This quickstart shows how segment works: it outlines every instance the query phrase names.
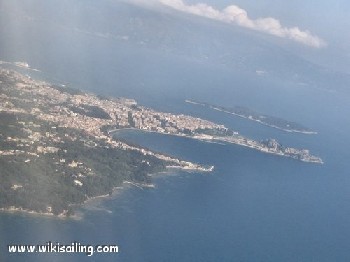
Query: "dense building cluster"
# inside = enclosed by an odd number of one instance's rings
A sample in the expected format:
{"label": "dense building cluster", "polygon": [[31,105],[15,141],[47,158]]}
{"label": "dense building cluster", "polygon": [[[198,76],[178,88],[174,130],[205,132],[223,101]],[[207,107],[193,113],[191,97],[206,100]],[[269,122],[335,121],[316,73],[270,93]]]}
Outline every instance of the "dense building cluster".
{"label": "dense building cluster", "polygon": [[[250,147],[265,152],[288,156],[308,162],[323,162],[318,158],[310,155],[308,150],[300,150],[292,148],[285,148],[279,145],[277,141],[259,142],[240,136],[236,133],[230,136],[215,136],[216,132],[222,134],[228,131],[226,127],[209,121],[194,117],[160,112],[137,105],[135,100],[122,98],[106,99],[94,95],[63,87],[50,85],[44,82],[35,81],[30,78],[9,70],[2,70],[1,74],[6,77],[7,81],[12,81],[11,90],[7,90],[11,97],[5,94],[0,95],[0,111],[14,113],[29,114],[46,123],[52,123],[49,129],[39,133],[40,127],[32,122],[19,122],[24,132],[29,134],[27,138],[19,138],[5,137],[4,140],[15,142],[21,147],[28,147],[35,142],[39,143],[36,152],[31,152],[27,150],[1,150],[0,155],[12,155],[21,154],[34,155],[51,152],[55,150],[47,144],[48,140],[55,142],[64,142],[62,137],[58,135],[57,128],[61,128],[82,130],[85,134],[97,140],[103,140],[112,147],[126,149],[141,150],[114,140],[100,127],[135,128],[143,130],[176,135],[189,136],[202,140],[214,139]],[[77,140],[68,133],[64,137],[72,140]],[[154,154],[150,151],[142,150],[144,154]],[[162,155],[157,156],[164,159]]]}

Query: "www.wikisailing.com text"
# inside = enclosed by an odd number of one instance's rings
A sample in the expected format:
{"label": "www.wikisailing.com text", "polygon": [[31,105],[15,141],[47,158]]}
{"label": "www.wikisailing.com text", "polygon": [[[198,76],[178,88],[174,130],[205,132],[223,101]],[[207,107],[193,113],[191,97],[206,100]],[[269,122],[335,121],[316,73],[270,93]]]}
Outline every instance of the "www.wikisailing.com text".
{"label": "www.wikisailing.com text", "polygon": [[120,248],[116,245],[84,245],[78,242],[74,242],[68,245],[64,245],[59,243],[53,243],[50,241],[43,245],[17,245],[19,244],[8,245],[8,252],[11,253],[23,254],[28,253],[60,253],[64,254],[75,253],[82,253],[88,256],[92,256],[96,253],[118,253]]}

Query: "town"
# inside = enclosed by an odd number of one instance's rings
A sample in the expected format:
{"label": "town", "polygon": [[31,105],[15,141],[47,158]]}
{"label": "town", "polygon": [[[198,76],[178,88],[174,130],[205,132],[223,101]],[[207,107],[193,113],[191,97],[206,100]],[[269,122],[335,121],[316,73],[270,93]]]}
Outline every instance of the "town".
{"label": "town", "polygon": [[323,163],[319,157],[311,155],[309,151],[286,147],[273,139],[257,141],[245,137],[222,125],[188,115],[159,112],[139,105],[134,99],[104,97],[59,85],[55,85],[33,79],[11,70],[0,69],[0,163],[2,170],[0,177],[2,181],[0,193],[0,210],[16,210],[44,214],[68,216],[74,213],[73,205],[82,204],[89,199],[100,196],[111,195],[114,189],[126,183],[143,187],[152,187],[151,174],[177,168],[185,171],[208,172],[213,170],[214,166],[197,164],[123,142],[113,136],[114,130],[132,129],[178,136],[205,141],[240,145],[263,152],[292,158],[306,162]]}
{"label": "town", "polygon": [[[3,94],[0,98],[3,102],[4,108],[0,108],[1,111],[27,113],[35,116],[41,120],[51,122],[61,127],[82,130],[88,135],[100,140],[105,140],[111,147],[119,147],[132,149],[136,149],[124,143],[115,141],[105,130],[129,128],[134,128],[142,130],[174,135],[191,137],[196,139],[218,141],[236,144],[256,149],[263,152],[290,157],[301,160],[305,162],[323,163],[319,157],[311,155],[309,151],[304,149],[301,150],[288,147],[284,147],[274,140],[268,141],[256,141],[244,137],[222,125],[216,124],[210,121],[181,114],[181,115],[159,112],[145,107],[139,106],[135,100],[122,98],[102,98],[96,95],[85,93],[77,90],[73,90],[63,87],[53,86],[44,82],[36,81],[12,71],[2,71],[2,73],[6,72],[8,77],[12,78],[18,91],[18,96],[10,98]],[[27,110],[15,106],[11,100],[14,100],[23,104],[34,102],[36,107],[28,106]],[[35,133],[29,138],[40,140],[40,134]],[[49,131],[45,136],[52,136]]]}

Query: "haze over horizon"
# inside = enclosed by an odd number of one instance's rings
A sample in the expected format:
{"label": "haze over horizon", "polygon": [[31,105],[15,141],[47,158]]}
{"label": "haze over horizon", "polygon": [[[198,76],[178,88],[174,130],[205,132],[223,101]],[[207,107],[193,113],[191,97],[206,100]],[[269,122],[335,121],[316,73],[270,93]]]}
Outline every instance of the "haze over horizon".
{"label": "haze over horizon", "polygon": [[[118,245],[121,249],[119,254],[96,254],[92,261],[265,261],[272,262],[319,261],[350,261],[349,245],[350,143],[350,36],[349,1],[303,0],[288,1],[273,0],[0,0],[0,101],[0,161],[0,261],[17,261],[22,258],[29,262],[46,261],[87,261],[84,254],[13,254],[10,247],[43,244],[47,242]],[[21,212],[69,215],[76,209],[81,220],[48,218]],[[95,196],[105,197],[84,203]],[[206,176],[201,171],[211,171]]]}
{"label": "haze over horizon", "polygon": [[[201,17],[226,23],[267,34],[287,39],[301,45],[289,44],[287,48],[307,58],[324,65],[329,66],[348,73],[350,72],[350,37],[346,29],[350,27],[350,22],[347,18],[350,11],[350,4],[346,1],[341,0],[333,1],[295,1],[291,2],[279,1],[266,1],[262,2],[231,0],[218,0],[220,1],[206,0],[125,0],[123,1],[146,6],[159,11],[159,5],[163,5],[178,11]],[[306,46],[312,48],[304,48],[303,45]],[[315,48],[320,50],[311,50]]]}
{"label": "haze over horizon", "polygon": [[[15,61],[28,59],[35,67],[36,61],[45,57],[36,56],[31,60],[32,50],[47,53],[48,58],[53,55],[53,50],[67,54],[72,64],[78,64],[85,60],[92,59],[92,52],[84,52],[91,46],[84,43],[94,37],[97,41],[93,41],[91,47],[108,40],[108,52],[113,52],[117,55],[123,55],[123,48],[132,47],[144,54],[145,47],[154,57],[173,56],[210,66],[223,66],[230,70],[262,74],[268,73],[272,76],[300,84],[325,89],[349,91],[350,73],[350,37],[345,32],[348,21],[344,16],[350,5],[341,0],[332,3],[325,1],[317,3],[310,1],[304,4],[299,1],[289,3],[271,1],[263,2],[224,0],[219,1],[205,0],[107,0],[97,3],[93,1],[44,1],[39,5],[35,5],[32,0],[19,1],[15,0],[10,2],[0,2],[1,23],[0,30],[3,36],[0,40],[0,55]],[[66,61],[57,61],[53,56],[54,68],[61,67]],[[111,51],[113,45],[122,47]],[[160,70],[167,70],[162,66],[155,66]],[[114,60],[112,64],[120,65]]]}

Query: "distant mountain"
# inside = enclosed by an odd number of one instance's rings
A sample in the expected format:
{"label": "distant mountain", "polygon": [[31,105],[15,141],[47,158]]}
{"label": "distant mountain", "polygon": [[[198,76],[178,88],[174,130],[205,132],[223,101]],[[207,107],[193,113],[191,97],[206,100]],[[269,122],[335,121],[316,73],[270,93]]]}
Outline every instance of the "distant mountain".
{"label": "distant mountain", "polygon": [[[287,40],[280,39],[238,27],[178,12],[165,7],[153,8],[138,5],[125,1],[94,1],[90,0],[60,1],[55,0],[43,1],[26,0],[22,1],[15,0],[1,5],[0,10],[0,56],[4,58],[14,58],[30,57],[34,60],[51,59],[59,69],[61,65],[54,53],[68,56],[80,61],[79,66],[84,66],[83,62],[90,63],[95,60],[97,65],[102,64],[116,66],[109,58],[89,59],[86,55],[99,56],[98,52],[93,55],[90,49],[96,50],[116,48],[113,52],[122,53],[125,46],[135,50],[147,50],[163,56],[173,56],[202,65],[214,65],[230,71],[247,73],[256,75],[260,77],[268,76],[298,85],[307,86],[330,90],[347,91],[350,84],[350,75],[332,70],[308,61],[289,50]],[[149,63],[140,57],[140,63]],[[109,42],[108,47],[104,45],[105,41]],[[34,57],[42,54],[43,58]],[[157,63],[152,65],[157,68]],[[101,56],[106,54],[102,51]]]}

